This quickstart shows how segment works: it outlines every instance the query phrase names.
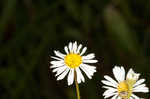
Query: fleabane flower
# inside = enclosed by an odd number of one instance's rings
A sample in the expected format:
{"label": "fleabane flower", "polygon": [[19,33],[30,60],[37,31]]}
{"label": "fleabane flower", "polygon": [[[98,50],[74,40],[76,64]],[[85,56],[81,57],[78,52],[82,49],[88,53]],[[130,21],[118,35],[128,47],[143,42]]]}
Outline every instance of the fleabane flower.
{"label": "fleabane flower", "polygon": [[54,56],[50,57],[56,60],[51,61],[52,66],[49,67],[53,69],[53,72],[56,72],[57,80],[61,80],[65,78],[64,77],[68,74],[67,81],[68,81],[68,85],[69,85],[73,84],[74,80],[74,77],[76,74],[77,80],[78,83],[85,82],[85,79],[82,74],[81,69],[86,74],[89,79],[92,79],[93,74],[96,72],[96,67],[88,64],[86,63],[94,63],[99,62],[95,59],[95,54],[93,53],[87,54],[89,55],[84,55],[87,49],[87,47],[84,47],[81,51],[82,45],[82,44],[77,45],[77,42],[72,43],[71,41],[69,44],[69,45],[64,47],[64,49],[66,53],[67,54],[62,54],[62,53],[58,51],[54,51],[54,52],[56,56]]}
{"label": "fleabane flower", "polygon": [[113,80],[110,76],[106,75],[103,77],[107,80],[102,80],[102,83],[106,85],[102,87],[106,89],[107,89],[104,93],[104,95],[103,93],[104,98],[108,98],[111,97],[111,99],[143,99],[139,97],[134,94],[134,93],[138,92],[142,92],[146,93],[149,92],[149,88],[144,84],[145,80],[146,79],[139,79],[140,74],[139,73],[135,73],[132,69],[132,67],[128,72],[126,78],[125,75],[125,69],[122,67],[115,66],[113,69],[113,73],[116,80]]}

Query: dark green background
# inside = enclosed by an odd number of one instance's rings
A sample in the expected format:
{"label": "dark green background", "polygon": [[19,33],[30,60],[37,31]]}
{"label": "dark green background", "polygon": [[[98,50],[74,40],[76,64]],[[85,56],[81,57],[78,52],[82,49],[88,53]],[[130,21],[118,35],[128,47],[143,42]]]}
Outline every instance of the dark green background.
{"label": "dark green background", "polygon": [[[88,47],[87,53],[94,52],[99,63],[96,64],[97,70],[92,80],[86,78],[86,82],[79,85],[81,93],[81,99],[103,99],[102,94],[104,91],[101,81],[104,75],[108,74],[113,77],[112,72],[113,65],[123,65],[127,71],[131,67],[137,72],[141,72],[141,77],[146,79],[147,86],[150,87],[150,24],[150,0],[0,0],[0,70],[0,99],[76,99],[75,85],[67,86],[67,80],[57,81],[51,69],[49,69],[50,55],[54,55],[53,50],[59,50],[64,53],[63,47],[71,41],[76,41]],[[149,99],[150,95],[149,94],[137,94],[148,99]]]}

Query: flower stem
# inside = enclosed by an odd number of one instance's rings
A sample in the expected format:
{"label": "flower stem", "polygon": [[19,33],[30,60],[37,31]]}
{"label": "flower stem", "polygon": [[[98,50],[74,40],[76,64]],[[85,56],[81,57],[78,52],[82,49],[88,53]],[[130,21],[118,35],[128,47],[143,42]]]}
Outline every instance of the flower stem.
{"label": "flower stem", "polygon": [[75,70],[74,75],[75,75],[74,79],[75,77],[75,81],[76,89],[77,99],[80,99],[80,95],[79,86],[77,80],[77,75]]}

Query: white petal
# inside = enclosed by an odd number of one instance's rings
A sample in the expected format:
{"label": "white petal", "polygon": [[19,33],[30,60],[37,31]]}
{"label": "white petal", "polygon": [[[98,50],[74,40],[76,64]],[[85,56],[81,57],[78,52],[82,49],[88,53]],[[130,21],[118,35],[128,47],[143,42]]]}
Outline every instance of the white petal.
{"label": "white petal", "polygon": [[106,90],[103,95],[104,96],[106,97],[104,98],[108,98],[116,94],[117,93],[113,93],[116,91],[112,90]]}
{"label": "white petal", "polygon": [[94,55],[96,54],[92,53],[85,56],[82,56],[82,59],[85,60],[89,60],[94,58],[96,56]]}
{"label": "white petal", "polygon": [[92,79],[93,73],[95,72],[91,71],[82,64],[81,63],[80,67],[85,73],[88,77],[90,79]]}
{"label": "white petal", "polygon": [[74,80],[74,69],[71,69],[72,73],[71,71],[71,78],[70,85],[73,84]]}
{"label": "white petal", "polygon": [[120,73],[119,75],[120,71],[118,71],[119,66],[118,68],[116,65],[113,69],[113,72],[114,76],[118,82],[120,82],[119,78],[120,76],[119,77]]}
{"label": "white petal", "polygon": [[51,61],[50,63],[54,65],[63,65],[64,63],[64,61],[62,60],[60,61]]}
{"label": "white petal", "polygon": [[73,83],[74,79],[74,69],[70,69],[70,70],[68,77],[67,81],[68,79],[68,85],[71,85]]}
{"label": "white petal", "polygon": [[85,80],[79,68],[77,66],[76,70],[77,78],[78,83],[81,83],[81,81],[85,82]]}
{"label": "white petal", "polygon": [[63,59],[64,59],[65,55],[58,51],[54,51],[54,52],[56,55],[57,56]]}
{"label": "white petal", "polygon": [[59,61],[62,61],[63,59],[56,57],[52,56],[50,57]]}
{"label": "white petal", "polygon": [[69,71],[69,68],[65,68],[67,69],[61,74],[57,77],[57,80],[61,80],[66,76]]}
{"label": "white petal", "polygon": [[67,78],[68,84],[69,85],[70,85],[70,81],[71,75],[71,68],[70,70]]}
{"label": "white petal", "polygon": [[105,88],[109,90],[110,91],[105,91],[103,95],[106,97],[104,98],[108,98],[112,96],[117,94],[117,89],[112,87],[104,86],[102,87]]}
{"label": "white petal", "polygon": [[125,74],[125,71],[123,67],[119,68],[121,67],[115,66],[113,69],[113,73],[117,81],[119,82],[123,81],[125,77],[124,78]]}
{"label": "white petal", "polygon": [[133,92],[142,92],[146,93],[149,92],[149,88],[145,86],[147,85],[144,84],[140,84],[142,85],[136,86],[137,87],[133,88]]}
{"label": "white petal", "polygon": [[118,83],[110,77],[106,75],[105,74],[104,78],[113,84],[117,86],[118,86]]}
{"label": "white petal", "polygon": [[132,97],[130,97],[130,99],[135,99]]}
{"label": "white petal", "polygon": [[120,67],[116,66],[113,68],[113,72],[114,76],[118,82],[122,82],[120,80],[120,71],[121,73]]}
{"label": "white petal", "polygon": [[112,96],[116,95],[116,93],[110,93],[106,95],[105,94],[105,98],[108,98]]}
{"label": "white petal", "polygon": [[80,54],[81,56],[86,52],[87,48],[88,47],[84,47],[81,53]]}
{"label": "white petal", "polygon": [[142,84],[133,88],[136,90],[137,89],[140,89],[146,86],[146,84]]}
{"label": "white petal", "polygon": [[77,53],[79,53],[81,48],[82,48],[82,44],[80,44],[77,49]]}
{"label": "white petal", "polygon": [[104,88],[105,88],[105,89],[117,91],[117,89],[113,87],[105,86],[101,87]]}
{"label": "white petal", "polygon": [[64,72],[68,67],[64,66],[63,67],[59,67],[57,71],[55,72],[57,72],[55,76],[57,76]]}
{"label": "white petal", "polygon": [[53,65],[49,67],[52,68],[58,68],[64,66],[64,65],[59,66],[57,65]]}
{"label": "white petal", "polygon": [[117,99],[122,99],[119,95]]}
{"label": "white petal", "polygon": [[64,66],[64,62],[62,61],[51,61],[50,63],[53,65],[49,67],[51,68],[55,68]]}
{"label": "white petal", "polygon": [[117,96],[117,94],[110,99],[117,99],[118,94]]}
{"label": "white petal", "polygon": [[135,73],[132,68],[128,71],[126,79],[129,79],[138,80],[138,79],[140,75],[139,73]]}
{"label": "white petal", "polygon": [[133,94],[131,96],[136,99],[140,99],[140,98]]}
{"label": "white petal", "polygon": [[53,69],[52,73],[53,72],[61,72],[61,71],[66,69],[67,68],[64,64],[64,66]]}
{"label": "white petal", "polygon": [[73,52],[76,53],[77,53],[77,42],[75,40],[75,43],[73,45]]}
{"label": "white petal", "polygon": [[90,75],[93,75],[94,72],[96,72],[96,68],[97,67],[86,64],[80,64],[85,67],[83,68],[86,68],[87,71],[89,71]]}
{"label": "white petal", "polygon": [[99,61],[95,60],[83,60],[83,63],[97,63]]}
{"label": "white petal", "polygon": [[69,43],[69,48],[71,54],[73,51],[73,46],[72,42]]}
{"label": "white petal", "polygon": [[132,90],[134,91],[132,92],[139,92],[148,93],[149,92],[149,88],[145,87],[141,89]]}
{"label": "white petal", "polygon": [[135,83],[133,87],[137,86],[143,83],[144,81],[145,83],[145,79],[141,79],[139,80]]}
{"label": "white petal", "polygon": [[121,81],[125,80],[125,71],[123,67],[121,67]]}
{"label": "white petal", "polygon": [[65,45],[64,49],[67,54],[69,54],[68,47],[66,46]]}
{"label": "white petal", "polygon": [[106,85],[111,86],[117,88],[117,86],[108,81],[104,80],[101,81],[101,82]]}

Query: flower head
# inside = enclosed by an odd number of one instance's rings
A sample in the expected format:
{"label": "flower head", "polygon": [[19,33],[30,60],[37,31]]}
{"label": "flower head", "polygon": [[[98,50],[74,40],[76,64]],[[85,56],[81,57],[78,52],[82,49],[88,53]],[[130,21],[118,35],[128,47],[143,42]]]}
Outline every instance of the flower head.
{"label": "flower head", "polygon": [[139,73],[135,73],[131,68],[128,72],[126,78],[125,77],[125,71],[123,67],[121,67],[115,66],[113,69],[113,73],[115,78],[117,79],[115,80],[114,80],[110,77],[106,75],[103,77],[107,80],[102,80],[102,83],[106,85],[102,87],[106,89],[107,89],[104,93],[103,95],[105,99],[106,98],[113,97],[110,99],[142,99],[140,98],[133,93],[139,92],[143,92],[145,93],[149,92],[149,90],[144,83],[145,79],[139,79],[140,74]]}
{"label": "flower head", "polygon": [[77,82],[80,83],[85,81],[85,80],[81,72],[81,70],[87,75],[89,79],[91,79],[93,75],[96,71],[96,67],[86,64],[89,63],[95,63],[98,61],[93,58],[95,58],[95,54],[93,53],[87,54],[89,55],[84,55],[87,49],[87,47],[84,47],[81,51],[82,45],[82,44],[77,45],[77,42],[72,43],[71,41],[69,44],[69,45],[64,47],[64,49],[66,53],[67,54],[62,54],[62,53],[58,51],[54,51],[54,52],[56,56],[54,56],[50,57],[56,60],[51,61],[52,66],[49,67],[52,68],[53,68],[53,72],[56,72],[57,80],[62,80],[68,73],[68,79],[67,77],[68,85],[69,85],[73,84],[74,80],[75,72],[77,77]]}

